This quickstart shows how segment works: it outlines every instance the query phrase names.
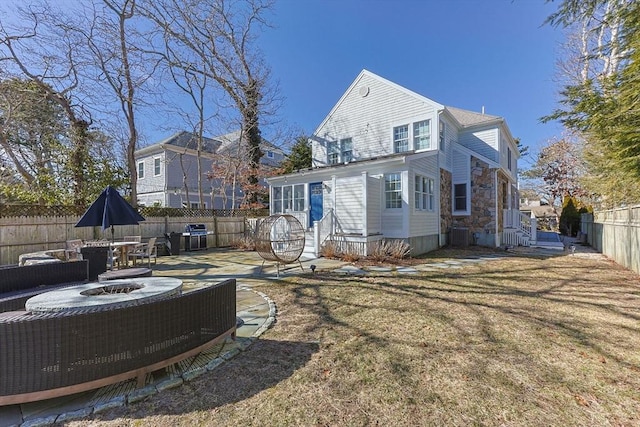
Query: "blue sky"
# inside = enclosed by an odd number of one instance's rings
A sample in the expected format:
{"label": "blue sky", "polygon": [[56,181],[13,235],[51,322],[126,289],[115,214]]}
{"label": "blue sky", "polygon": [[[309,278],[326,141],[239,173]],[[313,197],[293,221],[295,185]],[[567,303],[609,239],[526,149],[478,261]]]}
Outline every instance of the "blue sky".
{"label": "blue sky", "polygon": [[555,10],[558,2],[549,4],[539,0],[278,0],[271,20],[275,27],[260,35],[259,44],[285,99],[281,116],[307,133],[314,130],[363,68],[445,105],[477,111],[484,106],[486,113],[505,117],[513,134],[536,151],[539,145],[560,132],[557,124],[539,124],[539,118],[554,109],[558,86],[554,81],[557,45],[562,39],[562,32],[542,23]]}

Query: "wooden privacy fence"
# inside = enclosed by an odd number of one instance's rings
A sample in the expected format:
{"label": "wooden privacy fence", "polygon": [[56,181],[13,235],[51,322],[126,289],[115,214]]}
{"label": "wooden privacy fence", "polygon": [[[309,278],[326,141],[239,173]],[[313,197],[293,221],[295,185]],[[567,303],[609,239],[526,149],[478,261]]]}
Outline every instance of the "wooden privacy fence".
{"label": "wooden privacy fence", "polygon": [[[84,240],[111,239],[111,229],[103,230],[99,227],[74,227],[81,215],[67,215],[65,216],[28,216],[0,217],[0,265],[16,264],[20,254],[64,248],[66,240],[80,239]],[[114,226],[114,238],[121,241],[124,236],[135,235],[141,235],[144,242],[153,237],[158,238],[160,242],[164,242],[165,235],[172,232],[183,233],[187,224],[204,224],[210,233],[207,237],[207,247],[223,247],[230,246],[233,241],[247,234],[247,219],[243,216],[221,217],[203,216],[184,217],[162,216],[145,216],[146,220],[137,225]],[[184,247],[184,239],[181,238],[181,246]]]}
{"label": "wooden privacy fence", "polygon": [[640,205],[629,207],[597,212],[593,214],[581,214],[581,232],[588,244],[598,251],[620,264],[640,274]]}

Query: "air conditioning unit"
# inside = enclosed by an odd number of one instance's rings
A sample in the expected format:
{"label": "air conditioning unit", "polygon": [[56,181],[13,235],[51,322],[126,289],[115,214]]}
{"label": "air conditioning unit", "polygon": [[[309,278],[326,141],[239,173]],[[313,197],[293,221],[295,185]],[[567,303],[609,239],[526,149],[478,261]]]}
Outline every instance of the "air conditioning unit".
{"label": "air conditioning unit", "polygon": [[450,242],[451,246],[462,247],[469,247],[469,229],[465,227],[452,227],[450,231]]}

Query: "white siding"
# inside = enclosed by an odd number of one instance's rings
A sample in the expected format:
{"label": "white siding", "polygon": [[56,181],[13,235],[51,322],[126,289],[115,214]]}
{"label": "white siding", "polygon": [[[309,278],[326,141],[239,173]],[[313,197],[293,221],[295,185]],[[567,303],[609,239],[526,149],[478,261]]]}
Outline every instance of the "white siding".
{"label": "white siding", "polygon": [[367,177],[367,218],[368,234],[376,234],[381,232],[381,206],[383,185],[380,177]]}
{"label": "white siding", "polygon": [[436,143],[439,147],[439,124],[442,120],[445,124],[445,151],[439,151],[440,160],[440,164],[443,169],[450,171],[452,170],[452,155],[453,145],[457,142],[458,136],[457,128],[447,119],[442,116],[438,121],[436,127]]}
{"label": "white siding", "polygon": [[460,133],[458,142],[463,146],[495,162],[499,161],[498,155],[499,151],[498,137],[498,129],[494,127],[493,128],[470,131],[464,131]]}
{"label": "white siding", "polygon": [[[517,148],[515,144],[511,144],[508,139],[504,135],[504,133],[501,133],[500,142],[500,164],[506,174],[508,174],[515,182],[517,179]],[[511,163],[511,169],[509,169],[509,152],[508,148],[510,149]]]}
{"label": "white siding", "polygon": [[[438,206],[440,198],[439,185],[439,173],[436,156],[431,156],[411,161],[411,172],[409,175],[409,197],[410,201],[409,206],[409,221],[409,237],[418,236],[433,235],[438,233],[438,225],[439,211]],[[434,180],[434,211],[415,210],[415,176],[420,175]]]}
{"label": "white siding", "polygon": [[[322,166],[327,164],[326,142],[352,137],[354,161],[393,153],[393,126],[405,124],[410,125],[417,121],[431,119],[431,140],[437,142],[437,104],[398,88],[370,75],[364,74],[333,112],[322,127],[318,129],[312,140],[313,166]],[[360,91],[363,88],[368,88],[368,93],[363,97]]]}
{"label": "white siding", "polygon": [[362,204],[363,196],[362,176],[337,179],[335,193],[335,212],[338,223],[338,230],[347,233],[362,233],[362,228],[363,208]]}

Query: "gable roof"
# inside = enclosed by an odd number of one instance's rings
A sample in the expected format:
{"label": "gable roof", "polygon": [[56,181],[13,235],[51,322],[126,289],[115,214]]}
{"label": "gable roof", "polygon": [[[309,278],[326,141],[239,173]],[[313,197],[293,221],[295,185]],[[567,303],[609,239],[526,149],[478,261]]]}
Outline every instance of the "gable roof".
{"label": "gable roof", "polygon": [[445,108],[462,127],[467,127],[488,124],[492,124],[503,121],[502,117],[480,113],[475,112],[454,107],[446,106]]}
{"label": "gable roof", "polygon": [[363,69],[343,94],[336,104],[333,107],[329,113],[315,130],[313,134],[317,134],[320,130],[330,119],[346,98],[356,87],[361,80],[366,76],[374,79],[380,82],[419,100],[435,106],[439,110],[444,108],[444,105],[438,103],[432,100],[384,78],[365,69]]}
{"label": "gable roof", "polygon": [[[194,133],[186,131],[181,131],[171,136],[158,142],[136,150],[136,156],[146,155],[163,150],[168,150],[177,152],[181,152],[185,150],[193,151],[197,150],[197,138]],[[207,137],[203,137],[203,142],[202,149],[204,153],[213,154],[219,153],[224,154],[237,154],[239,146],[241,131],[238,130],[227,134],[211,138]],[[281,150],[269,142],[263,139],[262,142],[263,147],[273,151],[281,152]]]}

